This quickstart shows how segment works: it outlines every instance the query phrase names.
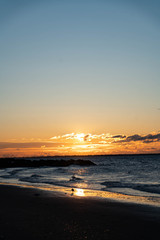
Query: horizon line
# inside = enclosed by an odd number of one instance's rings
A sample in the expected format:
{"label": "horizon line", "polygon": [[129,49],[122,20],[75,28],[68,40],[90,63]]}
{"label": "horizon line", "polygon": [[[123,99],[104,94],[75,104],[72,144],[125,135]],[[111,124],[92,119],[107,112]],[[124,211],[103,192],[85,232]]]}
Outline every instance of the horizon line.
{"label": "horizon line", "polygon": [[16,157],[17,156],[13,157],[0,157],[0,159],[7,159],[18,158],[16,159],[20,158],[18,159],[27,158],[38,158],[43,157],[47,158],[62,157],[82,157],[97,156],[95,157],[102,156],[133,156],[148,155],[160,155],[160,151],[159,153],[134,153],[118,154],[99,154],[95,155],[97,154],[80,155],[58,155],[48,156],[50,155],[46,156],[42,155],[38,156],[32,156]]}

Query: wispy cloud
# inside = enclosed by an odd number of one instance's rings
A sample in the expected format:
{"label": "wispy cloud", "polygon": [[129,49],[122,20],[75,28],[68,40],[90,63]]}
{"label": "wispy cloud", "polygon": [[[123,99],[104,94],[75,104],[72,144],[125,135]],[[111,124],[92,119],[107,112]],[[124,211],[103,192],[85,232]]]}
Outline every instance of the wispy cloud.
{"label": "wispy cloud", "polygon": [[102,141],[112,138],[112,137],[113,136],[108,133],[96,134],[86,133],[88,134],[82,133],[69,133],[64,135],[51,137],[50,140],[65,141],[63,140],[70,141],[78,141],[91,142],[95,142]]}
{"label": "wispy cloud", "polygon": [[145,135],[136,134],[128,136],[121,134],[112,135],[108,133],[95,134],[87,133],[69,133],[62,135],[54,136],[44,141],[35,142],[33,141],[28,142],[26,138],[26,142],[10,142],[0,143],[0,157],[13,156],[37,156],[42,155],[46,156],[59,155],[74,155],[97,154],[115,154],[138,153],[160,153],[160,132],[156,133],[152,133]]}
{"label": "wispy cloud", "polygon": [[132,142],[141,141],[145,143],[155,142],[159,142],[160,140],[160,133],[143,135],[136,134],[128,136],[119,134],[115,135],[112,135],[108,133],[97,134],[93,134],[89,133],[88,134],[80,133],[69,133],[71,134],[67,134],[60,136],[55,136],[50,138],[50,140],[64,141],[72,140],[73,142],[77,141],[81,141],[93,143],[113,143]]}

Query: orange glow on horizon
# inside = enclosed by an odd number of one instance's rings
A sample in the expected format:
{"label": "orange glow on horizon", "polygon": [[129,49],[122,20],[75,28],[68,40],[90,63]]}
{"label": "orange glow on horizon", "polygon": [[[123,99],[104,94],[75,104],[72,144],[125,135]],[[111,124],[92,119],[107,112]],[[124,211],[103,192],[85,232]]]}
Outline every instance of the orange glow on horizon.
{"label": "orange glow on horizon", "polygon": [[12,142],[0,142],[0,157],[14,157],[37,156],[53,156],[57,155],[61,156],[74,155],[96,155],[119,154],[123,154],[156,153],[160,153],[160,133],[154,133],[146,135],[140,135],[136,134],[131,136],[120,135],[114,135],[102,133],[103,134],[79,133],[71,133],[63,135],[51,137],[51,138],[43,140],[38,139],[33,141],[25,139],[21,142],[16,141]]}

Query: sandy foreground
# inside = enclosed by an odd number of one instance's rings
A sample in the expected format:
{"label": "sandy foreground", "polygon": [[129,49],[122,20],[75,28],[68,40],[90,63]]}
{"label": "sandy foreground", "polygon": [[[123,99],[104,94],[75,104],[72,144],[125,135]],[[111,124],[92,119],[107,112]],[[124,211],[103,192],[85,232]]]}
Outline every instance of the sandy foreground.
{"label": "sandy foreground", "polygon": [[66,240],[87,239],[94,239],[98,240],[105,239],[132,239],[136,240],[151,239],[158,239],[160,228],[160,208],[142,205],[118,202],[105,199],[105,200],[93,198],[78,197],[64,194],[59,194],[55,192],[45,191],[37,189],[22,188],[13,186],[6,186],[0,185],[0,239],[19,240],[31,240],[52,239],[56,240],[62,239]]}

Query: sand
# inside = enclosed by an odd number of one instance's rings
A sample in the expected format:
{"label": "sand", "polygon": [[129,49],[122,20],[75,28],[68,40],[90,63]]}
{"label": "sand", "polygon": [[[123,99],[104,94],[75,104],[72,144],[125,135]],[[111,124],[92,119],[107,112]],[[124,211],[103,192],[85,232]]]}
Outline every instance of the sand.
{"label": "sand", "polygon": [[33,240],[50,239],[59,240],[94,239],[98,240],[105,239],[132,239],[136,240],[151,239],[155,239],[159,236],[160,222],[160,208],[142,205],[125,203],[108,200],[72,196],[63,194],[35,189],[23,188],[11,186],[6,186],[0,185],[0,239],[19,240]]}

